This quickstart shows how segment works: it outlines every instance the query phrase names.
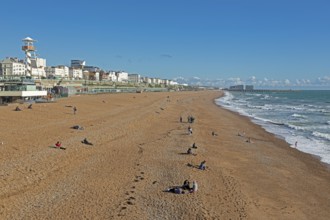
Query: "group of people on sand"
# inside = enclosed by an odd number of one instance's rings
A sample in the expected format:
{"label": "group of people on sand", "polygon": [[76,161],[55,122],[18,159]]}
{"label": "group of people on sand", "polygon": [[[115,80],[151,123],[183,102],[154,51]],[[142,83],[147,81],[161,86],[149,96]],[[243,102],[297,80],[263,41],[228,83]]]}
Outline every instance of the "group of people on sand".
{"label": "group of people on sand", "polygon": [[[241,137],[246,137],[245,134],[244,130],[242,133],[240,132],[239,131],[237,135]],[[251,137],[248,137],[246,141],[248,143],[253,143],[251,139]]]}
{"label": "group of people on sand", "polygon": [[197,180],[196,182],[195,180],[191,183],[187,180],[185,180],[183,184],[184,185],[171,187],[165,190],[165,192],[171,192],[176,194],[180,194],[191,193],[197,192],[198,188]]}
{"label": "group of people on sand", "polygon": [[[188,116],[187,118],[187,122],[189,123],[193,123],[195,120],[196,119],[192,116]],[[180,121],[181,124],[183,121],[183,119],[181,115],[179,119]]]}
{"label": "group of people on sand", "polygon": [[[86,139],[88,138],[85,138],[80,142],[84,144],[93,146],[93,142],[92,144],[91,142]],[[55,144],[56,149],[57,148],[65,148],[63,147],[62,147],[62,143],[59,141],[58,140]]]}
{"label": "group of people on sand", "polygon": [[[165,192],[171,192],[176,194],[180,194],[191,193],[196,192],[198,189],[198,185],[196,180],[192,181],[191,183],[187,180],[185,180],[182,186],[177,186],[171,187],[165,190]],[[192,166],[201,170],[206,170],[206,160],[203,160],[200,164],[196,166],[189,164],[188,165]],[[193,153],[193,149],[197,149],[197,146],[195,142],[194,142],[191,147],[188,148],[187,153],[187,154],[192,155],[197,155]],[[195,119],[194,117],[190,116],[188,116],[188,121],[189,123],[193,123]],[[192,135],[192,130],[191,126],[188,126],[188,134],[191,135]],[[182,122],[182,118],[180,115],[180,123]],[[214,137],[214,132],[212,134]]]}
{"label": "group of people on sand", "polygon": [[[84,127],[83,127],[79,125],[75,125],[70,128],[74,129],[79,130],[84,130]],[[87,138],[85,138],[80,142],[87,145],[92,145],[90,146],[94,145],[89,141],[88,142]],[[61,142],[59,141],[58,140],[55,144],[56,149],[57,148],[61,148],[62,146]],[[77,111],[77,110],[76,106],[69,106],[72,107],[73,113],[75,115]]]}

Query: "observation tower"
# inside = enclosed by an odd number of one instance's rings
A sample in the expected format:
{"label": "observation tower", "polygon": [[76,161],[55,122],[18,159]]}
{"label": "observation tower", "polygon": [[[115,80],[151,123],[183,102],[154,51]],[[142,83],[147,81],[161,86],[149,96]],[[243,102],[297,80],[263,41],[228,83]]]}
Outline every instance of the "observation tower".
{"label": "observation tower", "polygon": [[34,42],[36,42],[36,41],[29,37],[27,37],[21,41],[25,42],[24,43],[24,46],[23,44],[22,49],[25,53],[25,58],[26,72],[26,76],[32,77],[31,76],[32,74],[31,59],[36,59],[37,57],[35,51],[36,51],[34,46]]}

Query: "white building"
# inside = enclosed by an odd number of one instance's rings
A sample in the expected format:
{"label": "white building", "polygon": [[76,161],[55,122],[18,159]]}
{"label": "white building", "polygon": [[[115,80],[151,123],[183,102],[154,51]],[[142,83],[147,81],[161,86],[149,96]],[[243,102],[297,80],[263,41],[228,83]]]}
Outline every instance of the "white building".
{"label": "white building", "polygon": [[116,73],[115,71],[109,71],[107,74],[107,80],[114,82],[118,81],[117,80]]}
{"label": "white building", "polygon": [[40,79],[38,78],[46,77],[46,73],[45,69],[46,65],[46,59],[40,58],[33,58],[35,59],[31,59],[31,77]]}
{"label": "white building", "polygon": [[141,81],[141,76],[138,74],[128,74],[128,82],[136,83],[140,83]]}
{"label": "white building", "polygon": [[69,78],[72,79],[83,79],[83,73],[82,69],[79,69],[70,67],[69,70]]}
{"label": "white building", "polygon": [[46,74],[47,77],[50,78],[69,78],[69,68],[66,66],[60,65],[62,66],[51,67],[47,67],[45,68]]}
{"label": "white building", "polygon": [[23,60],[19,60],[18,58],[6,58],[0,62],[0,75],[3,76],[25,76],[26,72],[26,68]]}
{"label": "white building", "polygon": [[43,77],[46,77],[46,72],[44,67],[40,68],[33,68],[32,66],[31,71],[31,76],[34,78],[39,79]]}
{"label": "white building", "polygon": [[42,68],[46,67],[46,59],[40,58],[34,58],[36,59],[31,59],[31,67],[34,68]]}

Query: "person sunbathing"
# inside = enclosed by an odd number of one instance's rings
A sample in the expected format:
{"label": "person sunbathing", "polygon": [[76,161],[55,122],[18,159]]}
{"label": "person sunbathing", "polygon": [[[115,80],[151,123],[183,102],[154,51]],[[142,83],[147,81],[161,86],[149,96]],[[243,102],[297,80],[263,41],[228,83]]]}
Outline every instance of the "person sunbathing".
{"label": "person sunbathing", "polygon": [[199,166],[199,169],[204,170],[206,169],[206,164],[205,166],[206,161],[204,159],[204,162],[203,160]]}
{"label": "person sunbathing", "polygon": [[185,180],[182,186],[182,189],[190,190],[190,184],[188,180]]}
{"label": "person sunbathing", "polygon": [[193,185],[190,191],[190,193],[197,192],[198,189],[198,185],[196,181],[194,179],[193,184]]}
{"label": "person sunbathing", "polygon": [[94,145],[92,143],[87,140],[87,138],[86,138],[81,142],[88,145]]}
{"label": "person sunbathing", "polygon": [[178,187],[171,187],[173,188],[169,188],[164,191],[167,192],[171,192],[177,194],[184,194],[185,192],[182,188]]}
{"label": "person sunbathing", "polygon": [[61,147],[61,142],[59,141],[57,141],[55,145],[58,149],[59,148]]}

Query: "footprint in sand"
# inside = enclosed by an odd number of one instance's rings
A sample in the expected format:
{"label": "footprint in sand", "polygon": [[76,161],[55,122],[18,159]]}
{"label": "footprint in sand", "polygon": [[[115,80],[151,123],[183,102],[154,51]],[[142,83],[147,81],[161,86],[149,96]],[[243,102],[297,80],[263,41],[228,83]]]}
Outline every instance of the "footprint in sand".
{"label": "footprint in sand", "polygon": [[127,201],[127,204],[132,205],[134,205],[134,203],[130,201]]}

